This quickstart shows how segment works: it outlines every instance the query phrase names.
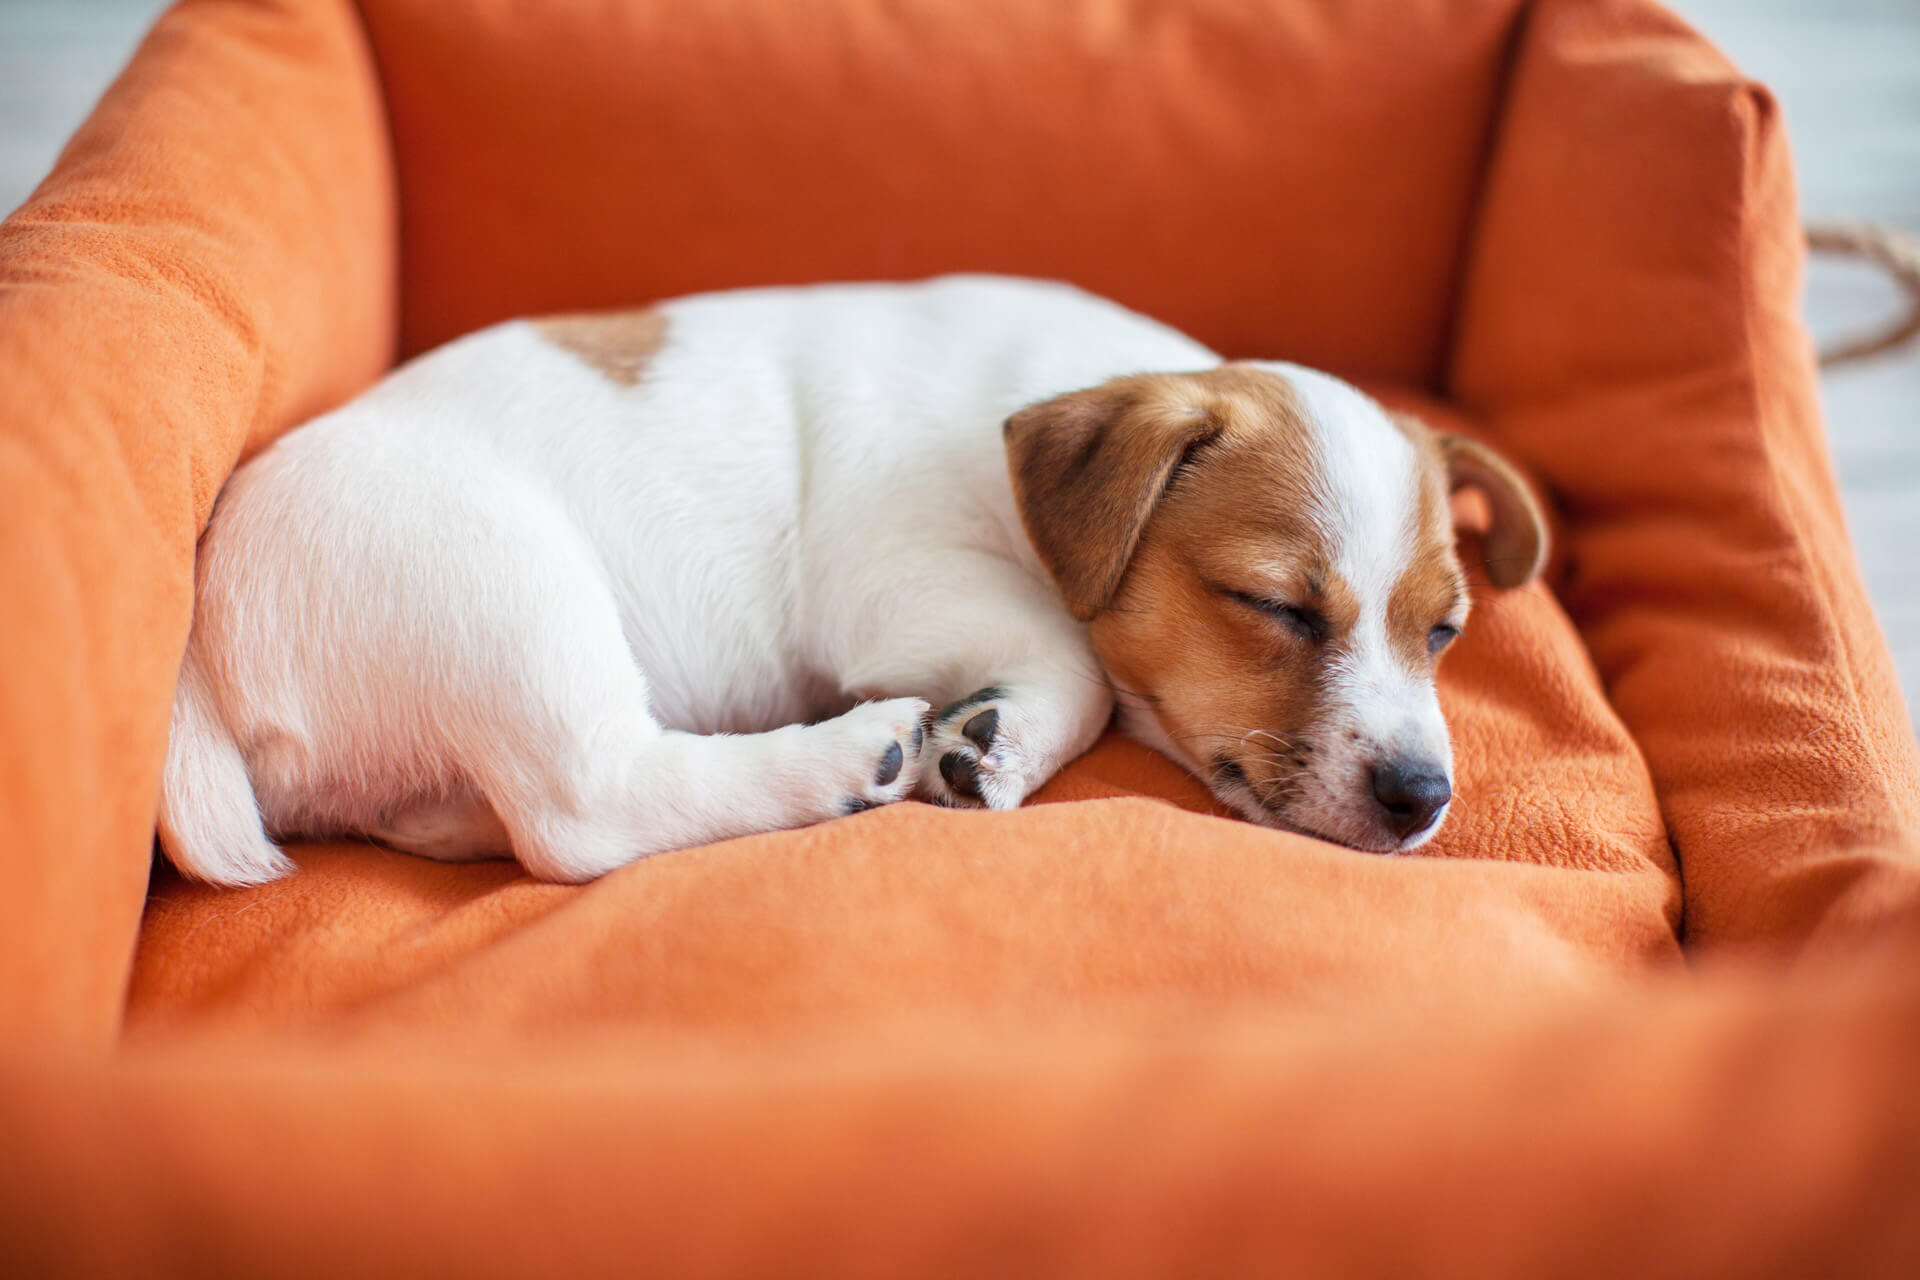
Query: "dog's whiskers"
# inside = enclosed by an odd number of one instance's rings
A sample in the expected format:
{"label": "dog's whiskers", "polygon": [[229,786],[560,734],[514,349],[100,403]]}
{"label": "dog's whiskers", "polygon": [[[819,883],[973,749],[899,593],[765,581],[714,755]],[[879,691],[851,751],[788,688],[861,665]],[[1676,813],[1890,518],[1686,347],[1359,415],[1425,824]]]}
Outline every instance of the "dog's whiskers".
{"label": "dog's whiskers", "polygon": [[[1279,731],[1223,724],[1185,736],[1179,741],[1192,757],[1210,761],[1202,774],[1210,791],[1242,789],[1263,809],[1275,812],[1302,793],[1301,777],[1313,747]],[[1276,776],[1260,779],[1247,776],[1247,765],[1269,765],[1281,770]],[[1223,742],[1232,744],[1227,750],[1216,749]],[[1248,750],[1249,741],[1259,744]]]}
{"label": "dog's whiskers", "polygon": [[1187,744],[1197,743],[1203,740],[1220,741],[1232,741],[1234,752],[1243,752],[1250,739],[1268,739],[1273,746],[1259,747],[1243,758],[1298,762],[1304,757],[1313,754],[1314,749],[1310,744],[1274,730],[1233,726],[1220,726],[1214,731],[1203,731],[1188,736]]}

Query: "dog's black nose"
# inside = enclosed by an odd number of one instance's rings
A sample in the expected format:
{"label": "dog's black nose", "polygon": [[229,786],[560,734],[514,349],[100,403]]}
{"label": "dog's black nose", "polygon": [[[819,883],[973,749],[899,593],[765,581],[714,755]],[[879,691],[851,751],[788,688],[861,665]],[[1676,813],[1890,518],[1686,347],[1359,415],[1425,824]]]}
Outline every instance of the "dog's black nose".
{"label": "dog's black nose", "polygon": [[1451,787],[1447,776],[1431,765],[1421,761],[1391,761],[1374,766],[1371,777],[1372,789],[1388,828],[1404,840],[1425,830],[1451,798]]}

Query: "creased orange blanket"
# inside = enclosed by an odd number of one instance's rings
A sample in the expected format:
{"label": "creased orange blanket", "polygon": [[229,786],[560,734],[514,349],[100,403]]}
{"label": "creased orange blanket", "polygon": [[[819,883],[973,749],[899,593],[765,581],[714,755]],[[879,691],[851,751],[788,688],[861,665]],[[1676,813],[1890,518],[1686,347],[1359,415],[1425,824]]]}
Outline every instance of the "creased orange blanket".
{"label": "creased orange blanket", "polygon": [[[1920,1237],[1920,767],[1885,652],[1851,563],[1797,314],[1799,242],[1782,129],[1772,102],[1683,26],[1642,0],[894,0],[551,0],[186,0],[159,25],[39,191],[0,231],[0,1270],[6,1273],[1265,1274],[1914,1273]],[[298,876],[251,892],[192,887],[151,859],[154,801],[173,676],[187,633],[193,540],[234,460],[423,348],[507,315],[634,302],[742,283],[918,276],[958,268],[1064,277],[1177,324],[1229,354],[1289,357],[1364,379],[1397,402],[1499,442],[1554,498],[1561,547],[1547,584],[1482,598],[1443,674],[1461,801],[1430,856],[1382,860],[1228,820],[1171,764],[1113,737],[1013,815],[900,807],[644,861],[583,889],[532,884],[508,864],[447,867],[355,845],[300,848]]]}

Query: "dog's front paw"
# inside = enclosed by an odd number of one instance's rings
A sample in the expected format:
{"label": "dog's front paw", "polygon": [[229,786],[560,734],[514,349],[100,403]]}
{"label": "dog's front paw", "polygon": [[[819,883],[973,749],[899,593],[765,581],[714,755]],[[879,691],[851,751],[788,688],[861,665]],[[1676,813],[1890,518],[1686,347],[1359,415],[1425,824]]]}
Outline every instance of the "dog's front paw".
{"label": "dog's front paw", "polygon": [[819,728],[831,730],[837,741],[835,750],[826,756],[837,776],[832,785],[839,791],[838,812],[844,814],[859,812],[907,797],[920,777],[928,703],[915,697],[862,704]]}
{"label": "dog's front paw", "polygon": [[1011,703],[1006,688],[989,685],[939,710],[929,726],[919,793],[935,803],[958,807],[1016,808],[1039,779],[1032,778],[1033,763],[1023,748],[1018,709]]}

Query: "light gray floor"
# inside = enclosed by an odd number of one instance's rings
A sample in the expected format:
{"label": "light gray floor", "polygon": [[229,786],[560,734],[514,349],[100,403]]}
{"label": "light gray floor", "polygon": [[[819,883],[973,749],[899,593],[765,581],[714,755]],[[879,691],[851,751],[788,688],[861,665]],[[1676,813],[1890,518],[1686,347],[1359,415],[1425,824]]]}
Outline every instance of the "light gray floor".
{"label": "light gray floor", "polygon": [[[1772,85],[1784,104],[1800,175],[1803,208],[1809,216],[1874,217],[1920,234],[1920,0],[1677,0],[1675,7],[1719,42],[1748,73]],[[1822,386],[1829,430],[1862,566],[1900,668],[1910,710],[1920,724],[1920,431],[1920,350],[1835,371]],[[156,0],[0,0],[0,212],[15,207],[50,166],[63,142],[125,59],[161,4]],[[1815,333],[1828,336],[1861,328],[1894,311],[1898,298],[1872,271],[1816,261],[1809,280],[1807,315]]]}

